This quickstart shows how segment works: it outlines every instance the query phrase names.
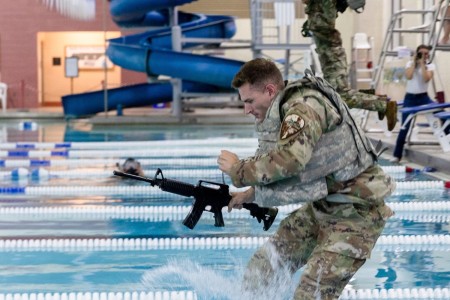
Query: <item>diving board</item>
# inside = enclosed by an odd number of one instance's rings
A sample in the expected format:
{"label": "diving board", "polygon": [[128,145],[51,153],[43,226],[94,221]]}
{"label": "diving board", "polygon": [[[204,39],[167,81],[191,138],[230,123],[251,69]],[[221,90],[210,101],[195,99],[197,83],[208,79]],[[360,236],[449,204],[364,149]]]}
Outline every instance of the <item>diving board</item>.
{"label": "diving board", "polygon": [[[450,103],[433,103],[429,104],[412,107],[404,108],[400,110],[403,113],[410,113],[402,125],[401,129],[405,129],[405,124],[411,123],[412,126],[409,127],[409,133],[410,133],[413,127],[418,116],[424,116],[437,139],[442,148],[444,152],[450,151],[450,134],[445,134],[445,130],[450,124],[450,111],[444,111],[444,109],[450,107]],[[410,138],[411,134],[408,135],[407,144],[411,144]]]}

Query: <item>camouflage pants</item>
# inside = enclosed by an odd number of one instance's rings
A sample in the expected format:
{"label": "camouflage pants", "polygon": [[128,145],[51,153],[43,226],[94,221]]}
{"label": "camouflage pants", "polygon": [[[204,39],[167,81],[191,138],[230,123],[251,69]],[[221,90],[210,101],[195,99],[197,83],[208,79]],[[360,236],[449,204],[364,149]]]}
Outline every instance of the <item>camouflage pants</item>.
{"label": "camouflage pants", "polygon": [[378,96],[361,93],[351,90],[349,86],[349,78],[346,52],[342,45],[342,41],[340,33],[335,27],[336,20],[338,13],[336,7],[336,0],[317,0],[309,2],[305,9],[305,11],[308,16],[307,27],[312,33],[324,77],[338,92],[350,108],[355,108],[364,109],[372,111],[386,112],[386,100]]}
{"label": "camouflage pants", "polygon": [[354,108],[363,109],[371,111],[375,111],[385,113],[387,105],[387,98],[360,92],[353,90],[344,91],[339,93],[341,97],[341,99],[345,101],[349,108]]}
{"label": "camouflage pants", "polygon": [[[259,299],[270,299],[265,292],[273,287],[282,285],[280,278],[288,278],[306,264],[295,292],[294,300],[337,299],[346,285],[359,268],[364,264],[382,231],[386,222],[382,212],[385,207],[384,203],[377,207],[364,207],[350,203],[333,203],[323,200],[319,200],[307,204],[292,213],[282,221],[276,233],[254,254],[249,263],[244,278],[244,290],[250,293]],[[290,280],[283,279],[284,283]]]}
{"label": "camouflage pants", "polygon": [[308,30],[312,32],[314,41],[325,79],[339,92],[348,90],[348,79],[347,60],[345,50],[342,46],[342,41],[340,33],[335,27],[337,15],[336,0],[323,0],[319,1],[310,1],[305,10],[308,15]]}

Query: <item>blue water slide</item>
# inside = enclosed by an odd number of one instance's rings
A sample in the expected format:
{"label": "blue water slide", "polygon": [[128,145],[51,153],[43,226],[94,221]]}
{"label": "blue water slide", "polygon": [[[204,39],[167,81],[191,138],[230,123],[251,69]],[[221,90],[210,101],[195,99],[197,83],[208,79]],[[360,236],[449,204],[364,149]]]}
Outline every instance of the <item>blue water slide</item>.
{"label": "blue water slide", "polygon": [[[113,110],[118,108],[119,106],[123,108],[145,106],[168,102],[172,101],[172,85],[167,82],[163,83],[145,83],[121,87],[119,88],[108,89],[107,93],[108,101],[108,110]],[[101,112],[105,110],[105,92],[101,90],[91,92],[68,95],[63,97],[63,104],[64,112],[66,117],[72,117],[89,116]],[[197,82],[183,81],[182,90],[187,92],[208,93],[218,92],[218,87],[206,84],[202,84]]]}
{"label": "blue water slide", "polygon": [[[122,27],[157,27],[157,29],[137,34],[125,36],[109,40],[107,55],[113,63],[127,69],[145,73],[149,76],[156,77],[160,75],[183,79],[182,92],[211,93],[230,89],[232,79],[244,62],[239,61],[203,55],[172,51],[172,30],[170,26],[170,14],[168,8],[191,2],[193,0],[111,0],[110,5],[110,10],[113,21]],[[156,82],[112,89],[108,90],[108,110],[116,109],[117,105],[128,107],[146,106],[159,103],[172,101],[172,89],[170,83],[160,83]],[[194,14],[178,12],[177,18],[184,38],[204,38],[225,39],[230,38],[235,34],[236,30],[234,19],[229,16]],[[105,110],[104,105],[104,92],[99,90],[94,92],[63,96],[63,107],[66,116],[81,116],[94,114]],[[197,47],[199,43],[184,43],[182,48]]]}

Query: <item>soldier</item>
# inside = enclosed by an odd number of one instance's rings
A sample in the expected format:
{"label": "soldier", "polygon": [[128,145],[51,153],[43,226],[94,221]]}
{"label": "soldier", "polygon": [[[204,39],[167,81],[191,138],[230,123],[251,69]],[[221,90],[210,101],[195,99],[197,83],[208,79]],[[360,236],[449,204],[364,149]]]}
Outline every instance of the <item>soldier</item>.
{"label": "soldier", "polygon": [[342,45],[342,40],[339,32],[335,27],[336,20],[338,11],[343,12],[347,7],[346,0],[301,0],[306,5],[305,12],[308,16],[308,20],[304,25],[302,31],[304,35],[311,35],[314,40],[324,76],[324,79],[328,81],[337,91],[350,108],[358,108],[373,111],[377,111],[380,120],[382,120],[386,114],[387,120],[388,130],[392,131],[396,125],[397,119],[397,103],[394,101],[387,101],[386,96],[379,96],[361,92],[350,89],[348,82],[348,71],[346,53]]}
{"label": "soldier", "polygon": [[127,158],[123,164],[121,165],[118,163],[116,163],[116,167],[122,172],[127,173],[134,175],[140,176],[144,176],[144,173],[142,168],[140,162],[136,160],[133,158]]}
{"label": "soldier", "polygon": [[337,299],[355,272],[364,264],[382,231],[387,219],[393,214],[383,200],[393,192],[396,183],[376,163],[377,155],[370,142],[352,118],[345,103],[328,83],[308,72],[304,79],[285,85],[280,72],[274,63],[266,59],[258,58],[244,64],[233,80],[232,86],[238,90],[240,99],[244,104],[245,113],[254,115],[259,143],[255,156],[242,159],[232,152],[222,150],[218,158],[219,168],[230,177],[236,187],[251,186],[246,192],[233,193],[228,209],[241,208],[243,203],[254,201],[265,206],[296,204],[302,203],[301,208],[293,211],[281,222],[276,232],[252,257],[244,275],[243,289],[250,294],[245,297],[259,299],[274,298],[264,293],[277,283],[278,277],[286,271],[290,276],[305,265],[294,299]]}

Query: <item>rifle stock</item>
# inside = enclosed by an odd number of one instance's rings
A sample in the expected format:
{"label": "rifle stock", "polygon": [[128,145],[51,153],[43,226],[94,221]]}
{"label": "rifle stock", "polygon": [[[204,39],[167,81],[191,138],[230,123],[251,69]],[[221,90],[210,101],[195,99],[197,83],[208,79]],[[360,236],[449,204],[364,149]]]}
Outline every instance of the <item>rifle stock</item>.
{"label": "rifle stock", "polygon": [[[229,185],[200,180],[196,186],[183,182],[164,178],[161,169],[157,169],[156,173],[153,179],[145,177],[117,171],[113,171],[114,175],[147,182],[153,186],[157,186],[164,191],[188,197],[195,197],[190,211],[183,221],[183,224],[188,228],[193,229],[202,216],[203,211],[208,211],[214,213],[215,223],[215,227],[224,227],[224,222],[222,212],[222,208],[228,205],[231,199],[229,192]],[[278,209],[274,207],[261,207],[254,203],[244,203],[243,207],[250,211],[250,215],[256,218],[260,224],[263,220],[263,228],[266,232],[270,228],[278,213]],[[161,175],[159,179],[157,175]]]}

